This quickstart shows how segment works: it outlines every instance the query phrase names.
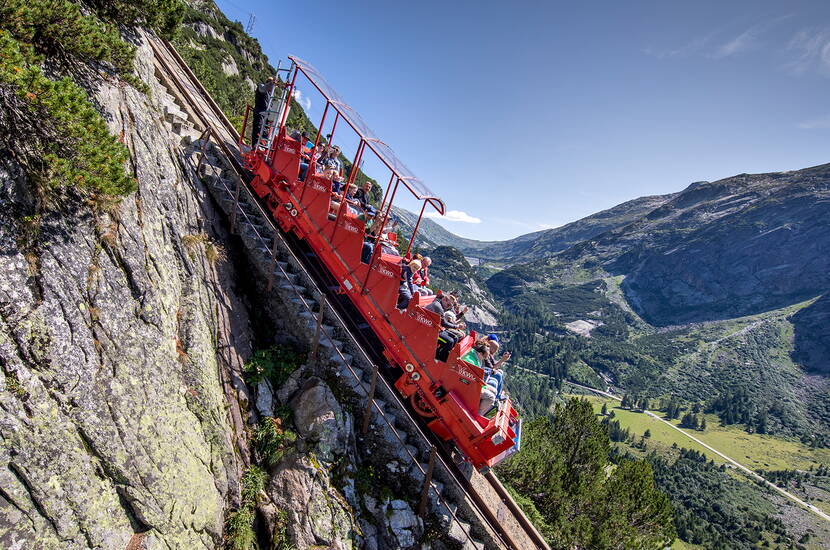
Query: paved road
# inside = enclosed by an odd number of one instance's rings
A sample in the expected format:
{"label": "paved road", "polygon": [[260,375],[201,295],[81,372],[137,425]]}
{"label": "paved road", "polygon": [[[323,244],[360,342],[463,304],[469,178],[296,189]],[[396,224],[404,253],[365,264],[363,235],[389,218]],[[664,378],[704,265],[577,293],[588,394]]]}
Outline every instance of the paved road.
{"label": "paved road", "polygon": [[[814,513],[826,521],[830,521],[830,515],[813,505],[804,501],[795,495],[784,489],[770,482],[752,470],[748,468],[694,436],[678,427],[654,413],[645,409],[643,412],[653,418],[665,424],[706,448],[724,459],[754,479],[761,482],[806,509]],[[620,401],[620,397],[613,394],[571,382],[566,380],[567,384]]]}

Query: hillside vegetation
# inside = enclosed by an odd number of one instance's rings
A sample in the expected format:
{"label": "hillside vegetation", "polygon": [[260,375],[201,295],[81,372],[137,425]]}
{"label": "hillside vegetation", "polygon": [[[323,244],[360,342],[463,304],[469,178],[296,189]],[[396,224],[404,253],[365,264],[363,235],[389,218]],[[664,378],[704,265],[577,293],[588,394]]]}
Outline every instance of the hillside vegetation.
{"label": "hillside vegetation", "polygon": [[830,385],[826,376],[828,352],[827,299],[830,237],[830,164],[802,170],[777,174],[742,175],[712,183],[698,183],[677,194],[646,215],[544,259],[507,268],[487,279],[487,287],[508,311],[533,320],[539,335],[556,339],[575,322],[590,323],[589,337],[579,337],[576,364],[581,362],[627,390],[652,397],[673,395],[688,405],[700,403],[727,424],[740,424],[747,430],[793,436],[813,444],[824,445],[830,434]]}
{"label": "hillside vegetation", "polygon": [[12,163],[28,175],[38,212],[45,201],[53,201],[69,190],[101,196],[120,196],[136,190],[135,180],[126,172],[127,149],[108,129],[106,122],[90,100],[90,94],[104,78],[115,78],[141,89],[145,86],[134,76],[132,65],[135,48],[121,37],[119,29],[143,24],[169,36],[181,21],[182,7],[178,0],[98,1],[83,3],[70,0],[9,0],[0,5],[0,162]]}

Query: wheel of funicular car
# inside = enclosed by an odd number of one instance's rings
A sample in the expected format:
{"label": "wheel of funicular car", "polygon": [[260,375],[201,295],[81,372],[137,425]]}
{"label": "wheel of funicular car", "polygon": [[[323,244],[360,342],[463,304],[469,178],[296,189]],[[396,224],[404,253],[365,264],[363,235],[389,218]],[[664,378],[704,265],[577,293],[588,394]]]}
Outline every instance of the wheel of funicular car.
{"label": "wheel of funicular car", "polygon": [[409,399],[412,407],[416,413],[425,418],[432,418],[435,416],[435,412],[425,399],[421,390],[418,390],[412,394]]}

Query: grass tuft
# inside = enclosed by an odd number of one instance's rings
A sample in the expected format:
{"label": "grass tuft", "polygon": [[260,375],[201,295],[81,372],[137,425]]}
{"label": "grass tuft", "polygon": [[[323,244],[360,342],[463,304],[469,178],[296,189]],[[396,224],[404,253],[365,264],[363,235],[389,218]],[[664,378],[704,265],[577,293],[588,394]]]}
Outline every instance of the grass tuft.
{"label": "grass tuft", "polygon": [[276,466],[282,459],[287,451],[293,446],[297,438],[296,434],[290,430],[284,428],[282,418],[266,417],[259,423],[254,434],[253,439],[256,449],[261,461],[265,464],[270,467]]}

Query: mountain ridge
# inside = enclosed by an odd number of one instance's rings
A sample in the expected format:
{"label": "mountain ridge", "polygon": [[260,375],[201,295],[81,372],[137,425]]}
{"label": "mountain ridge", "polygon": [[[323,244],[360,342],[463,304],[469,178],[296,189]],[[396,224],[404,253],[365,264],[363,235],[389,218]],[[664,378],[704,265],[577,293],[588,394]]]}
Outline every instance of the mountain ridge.
{"label": "mountain ridge", "polygon": [[[659,207],[679,193],[638,197],[555,228],[540,230],[502,241],[481,241],[456,235],[436,222],[428,218],[422,219],[416,243],[426,247],[451,246],[468,256],[489,260],[513,262],[532,259],[538,254],[547,255],[553,254],[608,230],[629,223],[644,213]],[[417,215],[403,208],[393,207],[392,212],[393,218],[397,220],[405,235],[410,236],[417,220]]]}

